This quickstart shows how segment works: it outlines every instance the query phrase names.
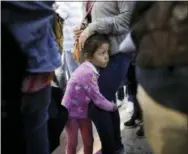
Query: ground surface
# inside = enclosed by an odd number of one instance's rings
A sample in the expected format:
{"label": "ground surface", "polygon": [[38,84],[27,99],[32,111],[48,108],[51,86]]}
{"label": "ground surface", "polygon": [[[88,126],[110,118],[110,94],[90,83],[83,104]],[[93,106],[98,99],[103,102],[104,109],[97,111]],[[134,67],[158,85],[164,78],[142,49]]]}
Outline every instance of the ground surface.
{"label": "ground surface", "polygon": [[[127,103],[126,99],[123,101],[118,101],[118,104],[122,106],[119,108],[121,120],[121,124],[122,138],[125,149],[125,154],[152,154],[151,150],[145,138],[138,138],[136,135],[137,128],[133,129],[129,129],[124,127],[123,123],[129,119],[131,115],[132,108],[132,104],[128,103]],[[53,153],[54,154],[65,154],[66,138],[65,134],[63,131],[60,139],[61,144],[60,145]],[[96,130],[94,126],[94,152],[98,151],[101,147],[99,138]],[[79,144],[77,148],[77,154],[83,154],[83,150],[82,141],[80,135],[79,136]]]}

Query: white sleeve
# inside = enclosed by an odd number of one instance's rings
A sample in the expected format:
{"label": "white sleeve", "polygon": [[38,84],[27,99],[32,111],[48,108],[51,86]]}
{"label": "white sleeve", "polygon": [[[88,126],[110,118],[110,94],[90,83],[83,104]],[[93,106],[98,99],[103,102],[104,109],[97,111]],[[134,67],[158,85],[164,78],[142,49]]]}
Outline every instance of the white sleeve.
{"label": "white sleeve", "polygon": [[131,33],[128,33],[126,36],[126,37],[122,42],[119,47],[119,51],[124,52],[131,52],[136,50],[135,44],[134,43],[131,37]]}
{"label": "white sleeve", "polygon": [[58,2],[60,1],[56,2],[57,6],[58,6],[56,10],[55,11],[61,18],[65,20],[69,15],[69,11],[71,11],[70,5],[69,2]]}

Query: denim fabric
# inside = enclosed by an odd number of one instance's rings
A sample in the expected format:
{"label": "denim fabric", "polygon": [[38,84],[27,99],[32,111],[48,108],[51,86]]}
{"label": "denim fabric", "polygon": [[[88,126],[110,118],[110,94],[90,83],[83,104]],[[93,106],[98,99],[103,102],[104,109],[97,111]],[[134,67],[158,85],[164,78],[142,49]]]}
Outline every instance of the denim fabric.
{"label": "denim fabric", "polygon": [[23,1],[3,1],[2,4],[2,22],[6,25],[20,45],[22,51],[26,54],[28,61],[27,71],[32,72],[49,72],[54,71],[54,69],[60,66],[60,56],[58,52],[59,48],[55,40],[55,37],[53,33],[53,17],[54,13],[52,7],[53,1]]}
{"label": "denim fabric", "polygon": [[78,62],[75,61],[73,57],[73,53],[70,51],[64,51],[65,53],[65,61],[66,69],[68,73],[68,77],[69,79],[71,75],[78,66],[79,65]]}
{"label": "denim fabric", "polygon": [[[89,116],[94,123],[97,129],[102,145],[102,153],[105,154],[115,154],[116,151],[123,147],[121,141],[120,122],[119,111],[113,112],[109,112],[102,110],[97,107],[92,103],[90,103],[89,108]],[[110,57],[110,60],[108,65],[105,69],[101,69],[100,72],[99,83],[99,87],[101,92],[109,101],[113,101],[116,102],[116,97],[115,95],[122,82],[125,78],[131,59],[131,57],[126,55],[127,54],[120,53]]]}
{"label": "denim fabric", "polygon": [[63,90],[65,89],[66,83],[66,82],[70,77],[72,73],[79,65],[78,62],[75,61],[73,57],[73,55],[71,51],[63,51],[61,58],[61,66],[55,70],[55,73],[57,81],[57,85]]}
{"label": "denim fabric", "polygon": [[51,153],[59,146],[60,142],[60,136],[68,119],[68,111],[65,107],[61,105],[62,97],[64,92],[59,88],[55,87],[52,87],[52,99],[51,103],[49,107],[49,113],[48,130],[50,146],[50,153]]}
{"label": "denim fabric", "polygon": [[131,61],[131,56],[127,55],[123,53],[120,53],[110,57],[110,60],[108,66],[105,68],[100,70],[99,85],[101,93],[105,96],[108,100],[116,102],[116,97],[115,95],[117,91],[120,87],[123,82],[124,82],[128,69],[129,66]]}
{"label": "denim fabric", "polygon": [[37,92],[29,94],[25,93],[23,95],[21,107],[21,112],[23,123],[24,128],[24,132],[26,148],[26,154],[50,154],[49,144],[48,133],[47,125],[48,117],[48,109],[50,104],[51,96],[51,88],[49,84],[48,86]]}

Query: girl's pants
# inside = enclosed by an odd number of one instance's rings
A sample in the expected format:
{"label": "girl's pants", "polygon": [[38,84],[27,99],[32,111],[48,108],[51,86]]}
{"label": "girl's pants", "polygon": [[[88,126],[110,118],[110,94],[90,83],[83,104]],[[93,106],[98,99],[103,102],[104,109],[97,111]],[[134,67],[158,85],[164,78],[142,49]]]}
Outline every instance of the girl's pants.
{"label": "girl's pants", "polygon": [[78,130],[80,129],[81,134],[84,146],[84,154],[92,154],[93,152],[93,137],[92,124],[90,120],[85,119],[81,119],[69,118],[69,119],[66,125],[66,131],[68,140],[67,145],[67,154],[76,154],[76,149],[78,142]]}
{"label": "girl's pants", "polygon": [[[94,123],[96,127],[101,141],[102,147],[102,153],[105,154],[113,154],[120,149],[124,147],[123,146],[121,142],[121,137],[120,122],[119,111],[113,112],[109,112],[102,110],[97,107],[92,103],[90,103],[89,108],[89,116],[92,120]],[[117,91],[122,84],[122,83],[125,78],[131,59],[131,57],[123,53],[120,53],[110,57],[110,60],[108,66],[100,71],[99,83],[99,87],[101,92],[109,101],[113,101],[116,102],[116,97],[115,95]]]}

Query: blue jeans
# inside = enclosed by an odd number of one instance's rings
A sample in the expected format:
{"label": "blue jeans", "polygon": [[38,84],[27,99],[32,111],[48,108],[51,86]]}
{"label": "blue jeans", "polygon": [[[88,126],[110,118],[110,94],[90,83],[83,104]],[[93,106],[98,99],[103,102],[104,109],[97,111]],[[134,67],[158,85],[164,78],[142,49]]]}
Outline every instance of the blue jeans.
{"label": "blue jeans", "polygon": [[49,85],[37,92],[29,94],[28,93],[24,93],[23,95],[21,107],[21,112],[24,129],[24,136],[26,147],[26,154],[50,154],[49,147],[48,132],[47,128],[48,114],[48,110],[50,102],[51,96],[51,89],[50,85]]}
{"label": "blue jeans", "polygon": [[74,60],[73,55],[71,51],[63,51],[62,60],[62,65],[58,68],[55,70],[55,73],[58,84],[59,87],[64,90],[65,86],[66,86],[66,82],[70,77],[73,71],[77,68],[79,64]]}
{"label": "blue jeans", "polygon": [[68,78],[70,78],[71,75],[78,66],[79,65],[78,62],[75,61],[73,57],[73,53],[70,51],[64,51],[65,53],[65,58],[64,56],[65,60],[65,67],[68,74]]}
{"label": "blue jeans", "polygon": [[[94,123],[97,129],[102,145],[102,153],[105,154],[113,154],[124,146],[122,144],[121,141],[120,120],[119,114],[119,111],[113,112],[108,112],[100,109],[93,104],[95,103],[90,103],[89,108],[89,116]],[[131,57],[126,55],[122,53],[120,53],[110,57],[109,65],[105,68],[100,70],[99,85],[100,90],[103,95],[110,101],[112,101],[116,102],[116,95],[115,95],[118,89],[121,85],[123,81],[125,78],[131,59]]]}

